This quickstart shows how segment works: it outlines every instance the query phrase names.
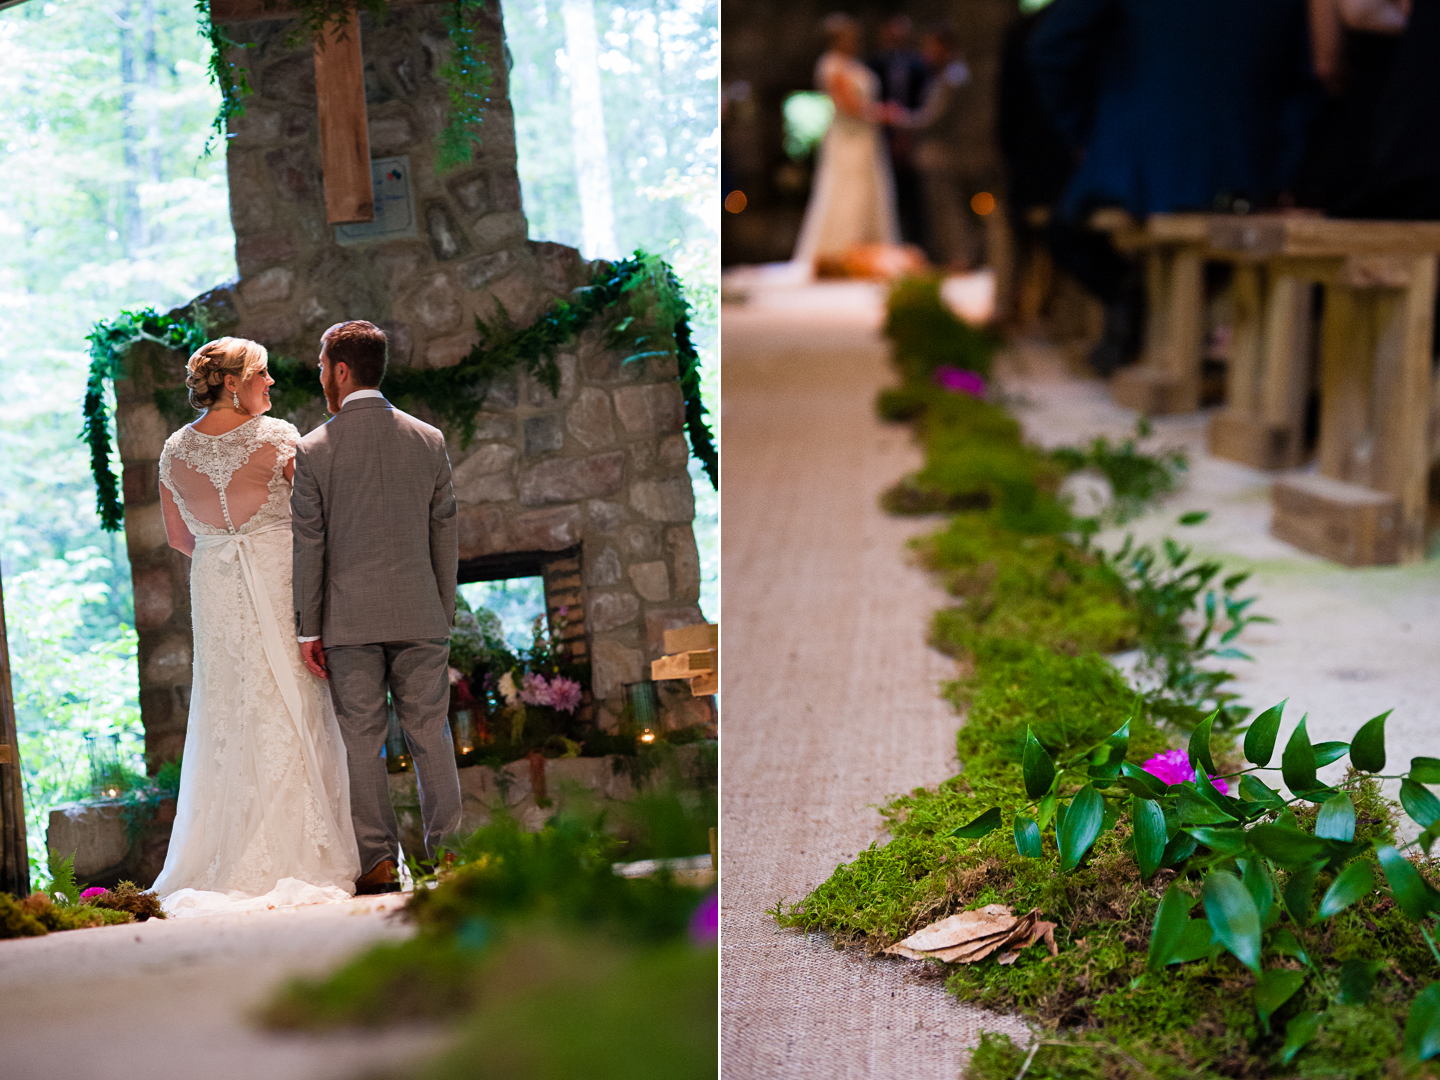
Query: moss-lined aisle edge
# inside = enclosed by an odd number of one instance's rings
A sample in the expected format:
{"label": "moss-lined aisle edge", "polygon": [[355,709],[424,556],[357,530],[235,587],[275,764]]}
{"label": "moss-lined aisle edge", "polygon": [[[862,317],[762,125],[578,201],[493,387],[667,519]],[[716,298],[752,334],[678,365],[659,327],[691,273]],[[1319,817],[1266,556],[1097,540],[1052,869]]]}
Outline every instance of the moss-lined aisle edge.
{"label": "moss-lined aisle edge", "polygon": [[[1313,766],[1353,753],[1345,791],[1319,788],[1288,800],[1259,783],[1257,737],[1237,738],[1244,718],[1213,661],[1245,658],[1232,642],[1254,616],[1241,574],[1226,576],[1216,561],[1196,563],[1174,540],[1106,554],[1088,543],[1102,522],[1073,520],[1056,496],[1063,476],[1082,467],[1103,472],[1117,491],[1110,521],[1122,520],[1174,488],[1181,460],[1146,458],[1128,444],[1048,453],[1023,444],[1017,423],[992,403],[942,386],[966,383],[945,369],[987,374],[994,343],[943,312],[933,282],[897,287],[886,326],[904,382],[878,402],[883,417],[913,422],[926,450],[925,466],[886,494],[889,510],[959,510],[947,527],[915,545],[924,565],[939,575],[958,603],[933,619],[931,643],[958,659],[963,674],[942,691],[966,716],[957,738],[961,775],[894,799],[882,809],[892,840],[859,853],[802,901],[772,911],[782,925],[830,933],[838,943],[875,952],[944,915],[998,902],[1057,921],[1058,957],[1027,949],[1014,964],[940,965],[949,990],[965,1001],[1029,1017],[1044,1037],[1028,1049],[988,1035],[970,1061],[969,1080],[1033,1077],[1435,1076],[1424,1031],[1440,1023],[1426,1011],[1427,986],[1440,972],[1424,921],[1440,907],[1427,859],[1395,853],[1396,808],[1360,770],[1379,771],[1361,745],[1292,743],[1283,749],[1286,787],[1302,790],[1305,754]],[[1198,727],[1187,756],[1203,765],[1198,782],[1150,791],[1135,765],[1180,743]],[[1213,898],[1233,881],[1255,917],[1254,947],[1217,929],[1225,920]],[[1440,816],[1424,767],[1411,766],[1405,810],[1424,827]],[[1022,761],[1029,736],[1062,768],[1045,796]],[[1004,826],[974,840],[948,835],[995,808]],[[1132,647],[1143,652],[1135,686],[1104,657]],[[1040,858],[1021,856],[1020,823],[1037,819],[1044,836]],[[1095,804],[1094,834],[1075,855],[1079,820],[1065,810]],[[1165,938],[1197,923],[1205,940],[1189,953]],[[1185,808],[1192,794],[1225,819],[1208,826]],[[1159,839],[1145,822],[1143,800],[1165,817]],[[1231,776],[1228,796],[1204,782],[1206,773]],[[1351,809],[1348,837],[1332,825],[1343,803]],[[1341,876],[1355,895],[1331,913]],[[1260,849],[1268,828],[1280,841],[1275,858]],[[1275,712],[1254,722],[1257,734],[1280,722]],[[1302,865],[1284,853],[1298,847],[1311,852]],[[1062,874],[1061,833],[1071,849]]]}

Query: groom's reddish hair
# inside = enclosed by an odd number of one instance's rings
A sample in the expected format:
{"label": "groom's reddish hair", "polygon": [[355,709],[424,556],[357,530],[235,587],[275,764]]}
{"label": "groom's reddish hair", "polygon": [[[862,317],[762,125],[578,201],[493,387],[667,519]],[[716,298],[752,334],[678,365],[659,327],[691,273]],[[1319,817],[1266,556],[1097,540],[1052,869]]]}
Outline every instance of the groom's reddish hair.
{"label": "groom's reddish hair", "polygon": [[368,321],[354,320],[333,325],[322,337],[327,350],[327,357],[332,364],[341,363],[346,364],[356,385],[365,388],[377,388],[383,379],[387,362],[387,337],[381,329]]}

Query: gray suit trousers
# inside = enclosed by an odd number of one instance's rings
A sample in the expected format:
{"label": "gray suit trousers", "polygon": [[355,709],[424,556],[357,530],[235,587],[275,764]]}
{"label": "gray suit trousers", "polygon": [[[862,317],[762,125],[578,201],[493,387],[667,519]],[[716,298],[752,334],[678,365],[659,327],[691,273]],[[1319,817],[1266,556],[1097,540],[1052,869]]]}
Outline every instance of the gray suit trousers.
{"label": "gray suit trousers", "polygon": [[461,798],[452,740],[447,721],[449,640],[437,639],[326,647],[325,655],[332,698],[347,751],[352,813],[363,875],[387,859],[398,859],[398,829],[390,798],[386,765],[381,756],[389,726],[387,687],[400,722],[417,778],[427,858],[436,859],[441,844],[460,830]]}

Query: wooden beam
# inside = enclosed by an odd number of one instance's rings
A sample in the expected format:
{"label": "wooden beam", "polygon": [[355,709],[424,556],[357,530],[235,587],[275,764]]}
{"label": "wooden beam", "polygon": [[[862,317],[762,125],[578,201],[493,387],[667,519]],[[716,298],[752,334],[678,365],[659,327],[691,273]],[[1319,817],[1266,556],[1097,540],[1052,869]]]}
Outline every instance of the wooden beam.
{"label": "wooden beam", "polygon": [[333,225],[374,221],[374,211],[358,11],[352,7],[347,23],[329,26],[314,46],[314,55],[323,179],[328,222]]}
{"label": "wooden beam", "polygon": [[[286,0],[211,0],[211,20],[218,24],[229,24],[251,21],[286,19],[296,17],[300,9]],[[406,7],[445,2],[445,0],[386,0],[391,7]],[[0,7],[7,6],[4,0],[0,0]]]}
{"label": "wooden beam", "polygon": [[30,882],[23,795],[10,665],[4,618],[3,587],[0,587],[0,742],[7,750],[6,763],[0,765],[0,891],[23,897],[30,894]]}

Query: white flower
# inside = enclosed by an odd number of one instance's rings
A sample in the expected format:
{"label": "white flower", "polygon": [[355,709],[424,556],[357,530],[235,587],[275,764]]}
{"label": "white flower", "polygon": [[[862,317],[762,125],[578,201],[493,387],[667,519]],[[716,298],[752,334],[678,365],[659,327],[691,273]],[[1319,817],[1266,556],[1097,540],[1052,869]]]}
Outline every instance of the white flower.
{"label": "white flower", "polygon": [[514,705],[518,696],[518,691],[514,681],[512,672],[507,671],[499,681],[498,688],[508,705]]}

